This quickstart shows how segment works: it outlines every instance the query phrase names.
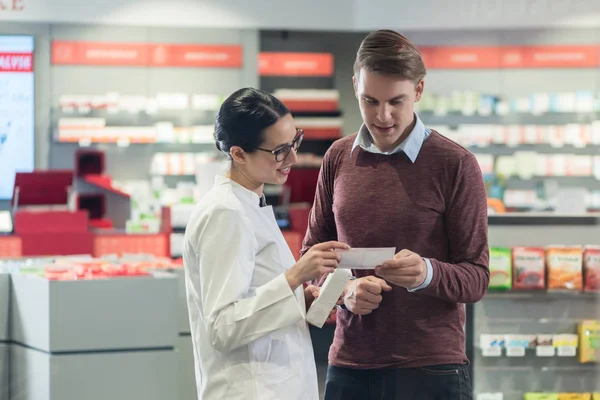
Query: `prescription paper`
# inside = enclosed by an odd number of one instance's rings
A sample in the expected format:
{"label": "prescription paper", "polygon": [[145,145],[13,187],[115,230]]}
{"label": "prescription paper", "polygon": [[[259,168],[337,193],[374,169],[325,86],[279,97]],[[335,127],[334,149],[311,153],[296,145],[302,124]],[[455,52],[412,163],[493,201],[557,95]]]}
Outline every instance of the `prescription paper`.
{"label": "prescription paper", "polygon": [[341,260],[337,267],[337,268],[348,269],[367,269],[365,270],[373,269],[387,261],[392,260],[395,254],[395,247],[390,247],[388,248],[354,248],[347,250],[337,250],[341,255]]}

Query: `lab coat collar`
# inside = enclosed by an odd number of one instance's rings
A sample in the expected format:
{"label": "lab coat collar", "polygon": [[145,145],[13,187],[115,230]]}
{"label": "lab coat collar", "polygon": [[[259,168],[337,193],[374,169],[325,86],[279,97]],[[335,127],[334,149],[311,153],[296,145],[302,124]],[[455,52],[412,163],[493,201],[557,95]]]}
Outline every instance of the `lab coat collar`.
{"label": "lab coat collar", "polygon": [[236,194],[240,199],[248,202],[256,207],[260,207],[260,196],[256,193],[244,187],[238,183],[222,175],[217,175],[215,179],[215,186],[225,185],[229,185]]}

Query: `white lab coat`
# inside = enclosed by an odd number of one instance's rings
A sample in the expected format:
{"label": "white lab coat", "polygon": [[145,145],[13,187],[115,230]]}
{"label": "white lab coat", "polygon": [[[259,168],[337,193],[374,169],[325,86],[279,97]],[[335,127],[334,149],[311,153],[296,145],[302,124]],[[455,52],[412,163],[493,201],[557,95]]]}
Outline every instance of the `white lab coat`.
{"label": "white lab coat", "polygon": [[224,177],[218,176],[213,187],[197,204],[187,225],[183,255],[186,280],[187,299],[194,351],[197,388],[200,400],[319,400],[316,369],[311,339],[306,321],[305,299],[302,285],[293,293],[283,273],[296,262],[276,222],[272,207],[259,207],[259,195]]}

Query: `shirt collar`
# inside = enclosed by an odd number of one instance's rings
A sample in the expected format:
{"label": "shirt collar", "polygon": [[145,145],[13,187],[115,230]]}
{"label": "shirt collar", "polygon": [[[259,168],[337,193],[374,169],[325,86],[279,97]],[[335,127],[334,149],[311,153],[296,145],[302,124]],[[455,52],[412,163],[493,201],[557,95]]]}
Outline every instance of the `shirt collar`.
{"label": "shirt collar", "polygon": [[367,127],[363,124],[360,128],[352,147],[351,154],[358,145],[364,150],[372,153],[389,155],[404,152],[414,164],[424,141],[431,132],[431,130],[425,127],[416,112],[414,115],[416,120],[415,126],[407,138],[394,149],[388,152],[383,152],[378,149],[373,142]]}
{"label": "shirt collar", "polygon": [[242,200],[247,201],[257,207],[262,207],[262,198],[256,193],[244,187],[236,182],[225,176],[221,175],[217,175],[215,178],[215,185],[228,185],[232,187],[233,191],[237,194],[239,199]]}

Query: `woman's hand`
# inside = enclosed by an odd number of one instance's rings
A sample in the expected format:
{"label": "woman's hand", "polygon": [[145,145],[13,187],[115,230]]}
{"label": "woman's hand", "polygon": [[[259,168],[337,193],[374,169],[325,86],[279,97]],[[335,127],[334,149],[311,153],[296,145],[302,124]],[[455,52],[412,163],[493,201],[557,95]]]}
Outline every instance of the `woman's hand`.
{"label": "woman's hand", "polygon": [[299,286],[305,282],[317,279],[326,274],[333,272],[342,257],[334,250],[339,249],[348,249],[351,247],[344,243],[336,241],[330,241],[328,242],[320,243],[313,246],[296,264],[286,271],[285,275],[292,290],[294,290]]}
{"label": "woman's hand", "polygon": [[312,303],[319,295],[320,291],[320,287],[319,287],[312,285],[308,285],[304,288],[304,292],[306,304],[306,309],[308,310]]}

